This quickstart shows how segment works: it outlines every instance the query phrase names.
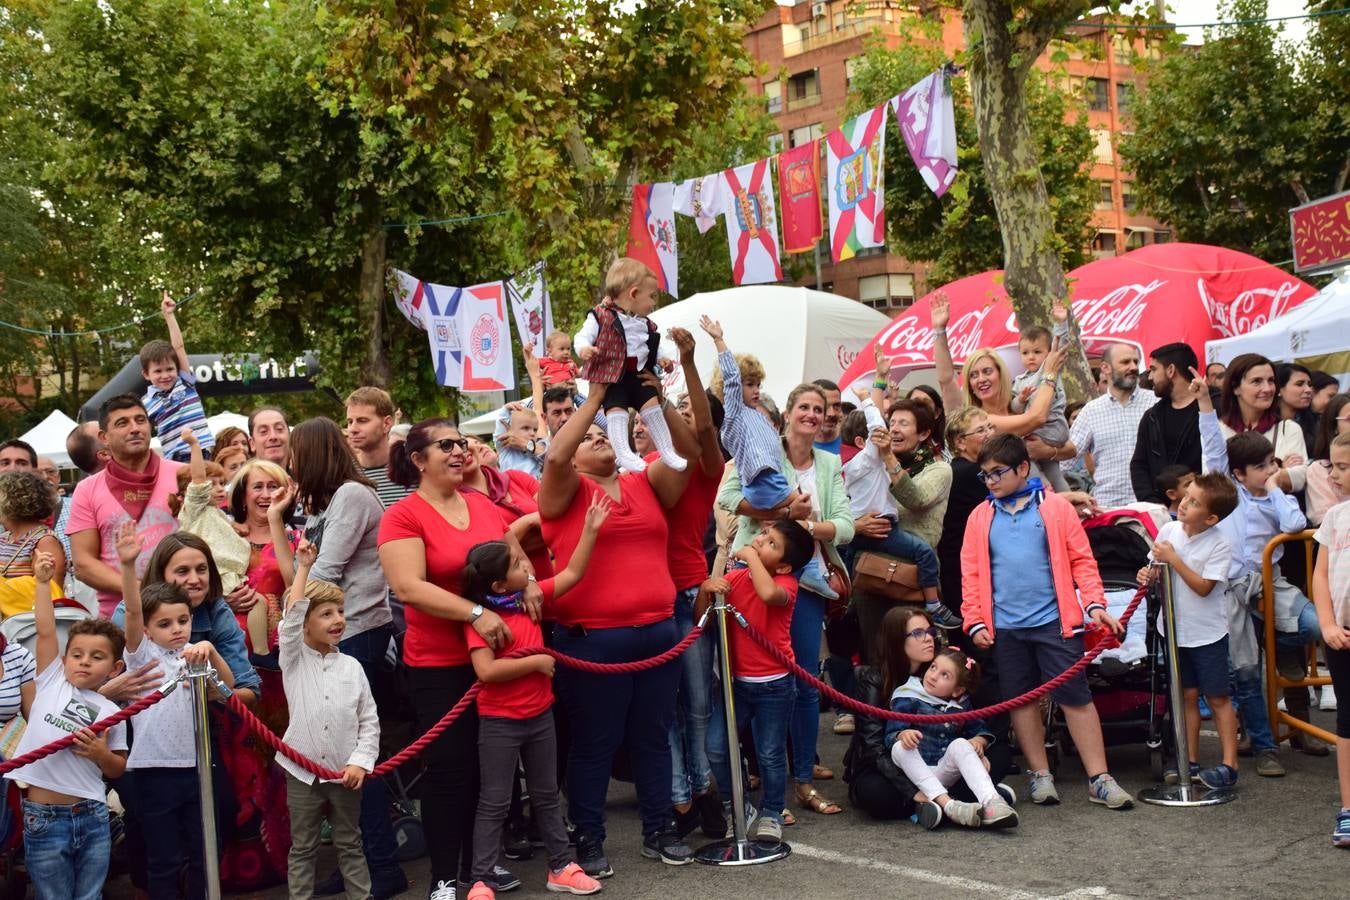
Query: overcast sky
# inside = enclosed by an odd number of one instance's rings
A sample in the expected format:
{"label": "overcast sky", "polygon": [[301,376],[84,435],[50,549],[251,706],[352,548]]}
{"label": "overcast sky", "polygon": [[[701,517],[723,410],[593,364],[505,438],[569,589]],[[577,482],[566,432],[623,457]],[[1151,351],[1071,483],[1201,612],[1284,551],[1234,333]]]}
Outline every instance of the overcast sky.
{"label": "overcast sky", "polygon": [[[1203,23],[1231,19],[1231,15],[1220,15],[1218,0],[1168,0],[1168,5],[1171,9],[1167,19],[1178,24]],[[1306,0],[1267,0],[1268,6],[1267,17],[1298,15],[1306,12]],[[1283,23],[1285,39],[1294,42],[1301,42],[1305,39],[1309,20],[1303,19]],[[1182,29],[1189,43],[1199,43],[1203,41],[1202,29]]]}

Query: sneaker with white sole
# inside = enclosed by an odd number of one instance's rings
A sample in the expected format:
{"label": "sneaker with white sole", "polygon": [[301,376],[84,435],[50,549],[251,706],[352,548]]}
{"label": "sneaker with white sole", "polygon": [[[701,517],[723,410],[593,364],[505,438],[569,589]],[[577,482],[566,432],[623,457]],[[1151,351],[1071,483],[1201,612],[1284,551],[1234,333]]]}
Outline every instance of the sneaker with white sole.
{"label": "sneaker with white sole", "polygon": [[1011,807],[1015,807],[1018,799],[1016,792],[1010,785],[1002,782],[995,785],[996,790],[1005,802]]}
{"label": "sneaker with white sole", "polygon": [[1342,808],[1338,814],[1336,826],[1333,832],[1332,839],[1333,846],[1340,847],[1350,847],[1350,808]]}
{"label": "sneaker with white sole", "polygon": [[832,729],[834,734],[839,735],[851,735],[855,732],[856,726],[855,716],[850,713],[841,713],[837,715]]}
{"label": "sneaker with white sole", "polygon": [[761,814],[750,827],[748,836],[752,840],[778,844],[782,838],[782,824],[769,814]]}
{"label": "sneaker with white sole", "polygon": [[944,818],[965,827],[977,828],[981,825],[982,807],[977,803],[953,800],[949,800],[942,810]]}
{"label": "sneaker with white sole", "polygon": [[1039,805],[1055,805],[1059,803],[1060,799],[1056,789],[1053,775],[1047,772],[1028,772],[1029,792],[1032,803]]}
{"label": "sneaker with white sole", "polygon": [[457,896],[457,883],[454,879],[447,881],[443,880],[439,881],[430,890],[428,896],[428,900],[456,900]]}
{"label": "sneaker with white sole", "polygon": [[546,888],[549,892],[566,893],[576,895],[588,895],[596,893],[602,889],[600,883],[586,874],[576,862],[573,862],[556,872],[550,870],[546,882]]}
{"label": "sneaker with white sole", "polygon": [[1337,711],[1337,699],[1333,685],[1324,685],[1321,689],[1321,694],[1318,706],[1321,711]]}
{"label": "sneaker with white sole", "polygon": [[1007,828],[1016,827],[1019,821],[1017,813],[1012,807],[1002,796],[997,796],[985,802],[980,808],[980,828]]}
{"label": "sneaker with white sole", "polygon": [[1133,798],[1108,774],[1102,774],[1091,780],[1089,786],[1089,800],[1115,810],[1129,809],[1133,807]]}
{"label": "sneaker with white sole", "polygon": [[944,630],[960,630],[963,620],[945,606],[940,605],[936,608],[926,610],[934,625]]}
{"label": "sneaker with white sole", "polygon": [[935,830],[942,821],[944,816],[943,809],[935,801],[928,800],[916,803],[914,821],[926,830]]}

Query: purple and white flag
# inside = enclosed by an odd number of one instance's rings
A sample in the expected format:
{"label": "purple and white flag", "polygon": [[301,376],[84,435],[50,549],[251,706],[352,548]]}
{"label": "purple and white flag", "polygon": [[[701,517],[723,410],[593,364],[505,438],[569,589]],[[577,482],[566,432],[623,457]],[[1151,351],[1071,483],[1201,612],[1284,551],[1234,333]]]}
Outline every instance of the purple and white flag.
{"label": "purple and white flag", "polygon": [[949,90],[945,73],[939,69],[891,100],[892,111],[906,145],[925,183],[937,197],[943,197],[957,176],[957,146],[955,130],[953,99]]}

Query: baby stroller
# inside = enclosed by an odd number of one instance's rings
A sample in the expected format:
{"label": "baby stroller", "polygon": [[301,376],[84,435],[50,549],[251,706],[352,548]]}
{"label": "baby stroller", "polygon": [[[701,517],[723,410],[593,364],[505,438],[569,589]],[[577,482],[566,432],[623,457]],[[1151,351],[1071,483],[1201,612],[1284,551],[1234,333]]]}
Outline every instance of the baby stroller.
{"label": "baby stroller", "polygon": [[[1165,762],[1172,760],[1167,675],[1157,623],[1159,604],[1157,592],[1151,589],[1128,623],[1126,634],[1120,640],[1098,628],[1088,628],[1084,644],[1089,650],[1105,640],[1109,646],[1087,669],[1088,682],[1101,723],[1105,746],[1145,744],[1155,780],[1162,781]],[[1149,555],[1159,527],[1168,520],[1161,508],[1142,505],[1111,511],[1083,522],[1102,581],[1111,614],[1119,619],[1139,588],[1135,580],[1139,569],[1149,564]],[[1068,748],[1071,742],[1064,716],[1052,699],[1047,706],[1046,748],[1052,771],[1056,770],[1062,748]]]}

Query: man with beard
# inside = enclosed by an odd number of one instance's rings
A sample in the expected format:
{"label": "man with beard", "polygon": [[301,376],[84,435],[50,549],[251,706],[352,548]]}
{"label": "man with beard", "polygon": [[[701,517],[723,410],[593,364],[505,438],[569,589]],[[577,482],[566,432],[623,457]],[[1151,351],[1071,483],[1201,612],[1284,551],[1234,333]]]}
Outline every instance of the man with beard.
{"label": "man with beard", "polygon": [[1130,463],[1135,450],[1140,421],[1158,399],[1153,393],[1139,388],[1139,353],[1132,345],[1120,343],[1109,346],[1104,352],[1101,367],[1108,375],[1108,391],[1084,405],[1070,432],[1070,442],[1056,455],[1071,459],[1078,455],[1091,453],[1095,462],[1093,495],[1103,508],[1114,508],[1133,502],[1135,498],[1130,475]]}
{"label": "man with beard", "polygon": [[830,380],[822,378],[814,381],[813,384],[820,389],[825,400],[825,414],[814,442],[815,448],[839,455],[841,451],[840,426],[842,419],[842,396],[838,385]]}
{"label": "man with beard", "polygon": [[1188,344],[1177,342],[1157,348],[1150,356],[1149,377],[1158,402],[1145,413],[1140,421],[1134,453],[1130,463],[1130,475],[1136,500],[1166,504],[1167,500],[1156,484],[1156,478],[1163,468],[1170,465],[1181,465],[1198,474],[1201,470],[1201,451],[1198,405],[1189,388],[1199,362],[1194,351]]}

